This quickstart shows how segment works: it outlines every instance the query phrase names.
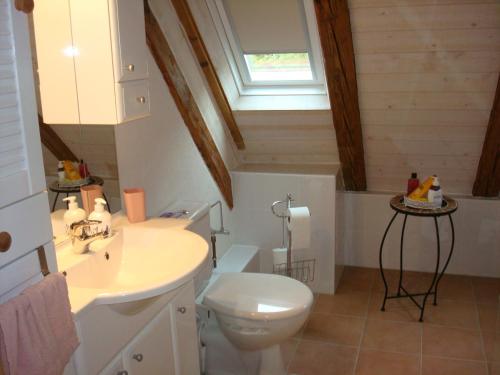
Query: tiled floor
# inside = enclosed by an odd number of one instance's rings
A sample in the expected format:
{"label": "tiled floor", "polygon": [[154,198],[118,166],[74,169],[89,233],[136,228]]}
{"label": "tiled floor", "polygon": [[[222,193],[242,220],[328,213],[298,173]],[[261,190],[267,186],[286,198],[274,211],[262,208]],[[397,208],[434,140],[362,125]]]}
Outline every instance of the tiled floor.
{"label": "tiled floor", "polygon": [[[419,311],[409,299],[388,300],[385,313],[380,311],[384,288],[378,269],[346,267],[336,295],[317,295],[308,321],[302,330],[293,338],[287,341],[282,347],[289,374],[308,375],[500,375],[500,308],[499,303],[500,279],[494,279],[449,275],[443,277],[438,292],[438,305],[427,304],[423,323],[418,322]],[[431,274],[408,272],[404,276],[404,286],[411,291],[422,290],[429,286]],[[397,285],[399,273],[395,271],[388,271],[388,279],[392,292]]]}

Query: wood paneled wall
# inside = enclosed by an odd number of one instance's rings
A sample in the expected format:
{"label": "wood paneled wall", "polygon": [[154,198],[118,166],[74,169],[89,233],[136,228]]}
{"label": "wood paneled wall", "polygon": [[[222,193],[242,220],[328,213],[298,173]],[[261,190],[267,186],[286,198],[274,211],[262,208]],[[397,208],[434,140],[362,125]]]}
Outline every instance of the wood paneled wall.
{"label": "wood paneled wall", "polygon": [[421,176],[436,173],[441,177],[444,190],[448,192],[470,194],[493,99],[500,65],[500,5],[499,1],[461,0],[350,0],[350,9],[357,68],[368,183],[369,190],[402,190],[411,171],[418,171]]}
{"label": "wood paneled wall", "polygon": [[[470,194],[495,91],[500,64],[500,3],[496,0],[349,0],[354,43],[368,185],[368,190],[383,191],[401,191],[411,171],[417,171],[422,176],[437,173],[442,179],[444,190],[454,193]],[[334,132],[329,123],[329,111],[238,111],[235,117],[247,144],[247,150],[239,153],[241,163],[315,163],[330,164],[339,162]]]}
{"label": "wood paneled wall", "polygon": [[328,109],[323,111],[235,111],[235,117],[246,144],[246,150],[239,152],[241,163],[317,164],[333,164],[339,162],[335,132],[332,126],[331,113]]}

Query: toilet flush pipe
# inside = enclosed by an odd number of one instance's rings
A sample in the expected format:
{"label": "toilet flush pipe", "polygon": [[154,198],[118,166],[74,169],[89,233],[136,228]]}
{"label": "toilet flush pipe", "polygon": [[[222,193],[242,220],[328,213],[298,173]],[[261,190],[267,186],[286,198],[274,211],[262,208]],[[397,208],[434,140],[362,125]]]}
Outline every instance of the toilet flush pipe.
{"label": "toilet flush pipe", "polygon": [[216,244],[216,235],[218,234],[229,235],[230,233],[229,231],[225,230],[224,225],[222,207],[222,203],[219,199],[209,207],[212,208],[219,204],[220,229],[216,230],[211,229],[211,237],[212,251],[212,255],[213,267],[216,268],[217,266]]}

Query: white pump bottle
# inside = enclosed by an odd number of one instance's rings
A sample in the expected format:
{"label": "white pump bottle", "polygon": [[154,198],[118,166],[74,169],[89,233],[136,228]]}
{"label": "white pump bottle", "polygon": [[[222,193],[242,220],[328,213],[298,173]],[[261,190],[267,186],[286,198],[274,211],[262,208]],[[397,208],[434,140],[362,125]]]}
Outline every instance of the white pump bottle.
{"label": "white pump bottle", "polygon": [[64,214],[63,219],[65,224],[66,232],[69,233],[71,225],[72,224],[86,219],[86,213],[84,209],[78,207],[78,202],[76,202],[76,196],[70,196],[63,199],[63,201],[68,202],[68,209]]}
{"label": "white pump bottle", "polygon": [[106,201],[102,198],[96,198],[95,201],[94,211],[89,215],[89,220],[97,220],[101,222],[98,226],[98,231],[104,233],[104,232],[111,233],[111,214],[105,210]]}

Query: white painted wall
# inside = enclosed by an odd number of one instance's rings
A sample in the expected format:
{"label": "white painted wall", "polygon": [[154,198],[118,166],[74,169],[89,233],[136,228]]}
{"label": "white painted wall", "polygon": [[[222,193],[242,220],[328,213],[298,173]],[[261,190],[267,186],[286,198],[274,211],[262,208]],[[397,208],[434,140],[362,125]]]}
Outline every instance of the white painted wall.
{"label": "white painted wall", "polygon": [[[172,203],[178,200],[184,200],[212,202],[223,199],[204,162],[199,153],[153,60],[150,56],[150,79],[151,117],[139,120],[117,127],[115,132],[120,185],[121,189],[132,187],[143,187],[146,192],[147,216],[155,216]],[[231,242],[231,238],[219,236],[218,241],[218,253],[221,257]],[[224,202],[224,217],[227,223],[228,230],[232,231],[232,216]],[[214,227],[218,227],[218,218],[212,222]]]}
{"label": "white painted wall", "polygon": [[[490,199],[456,198],[459,205],[458,209],[453,215],[456,242],[454,251],[447,273],[496,277],[500,277],[500,200]],[[349,193],[344,193],[346,206],[345,247],[346,264],[367,267],[378,267],[379,246],[385,229],[394,212],[388,205],[392,194],[372,193]],[[404,256],[406,269],[420,271],[434,271],[436,255],[436,240],[433,220],[429,218],[408,217],[405,234],[405,251]],[[399,245],[403,216],[399,215],[390,230],[384,246],[384,266],[388,268],[399,268]],[[451,232],[448,217],[439,218],[441,240],[442,262],[449,251],[451,240]]]}
{"label": "white painted wall", "polygon": [[[223,213],[227,229],[232,232],[232,215],[227,206],[192,139],[159,71],[153,58],[149,55],[150,77],[151,116],[117,127],[115,133],[120,184],[121,189],[129,187],[143,187],[146,191],[147,216],[155,216],[172,203],[178,200],[200,201],[211,203],[220,200],[224,202]],[[151,7],[166,36],[170,46],[194,96],[196,102],[213,137],[218,149],[228,168],[232,168],[237,164],[234,152],[234,146],[207,88],[201,71],[185,38],[170,1],[151,1]],[[219,258],[223,255],[232,242],[232,236],[220,236],[217,240]],[[219,228],[218,210],[212,210],[212,227]]]}
{"label": "white painted wall", "polygon": [[235,243],[253,245],[261,248],[261,272],[272,272],[272,249],[281,247],[282,237],[282,222],[280,218],[274,216],[271,211],[271,205],[274,201],[286,199],[287,193],[291,193],[294,199],[293,206],[308,206],[311,213],[311,248],[307,251],[299,251],[296,255],[302,259],[316,258],[316,278],[310,285],[315,292],[332,293],[334,289],[335,267],[334,251],[335,243],[335,174],[323,175],[289,173],[269,173],[232,171],[236,212],[234,216]]}

